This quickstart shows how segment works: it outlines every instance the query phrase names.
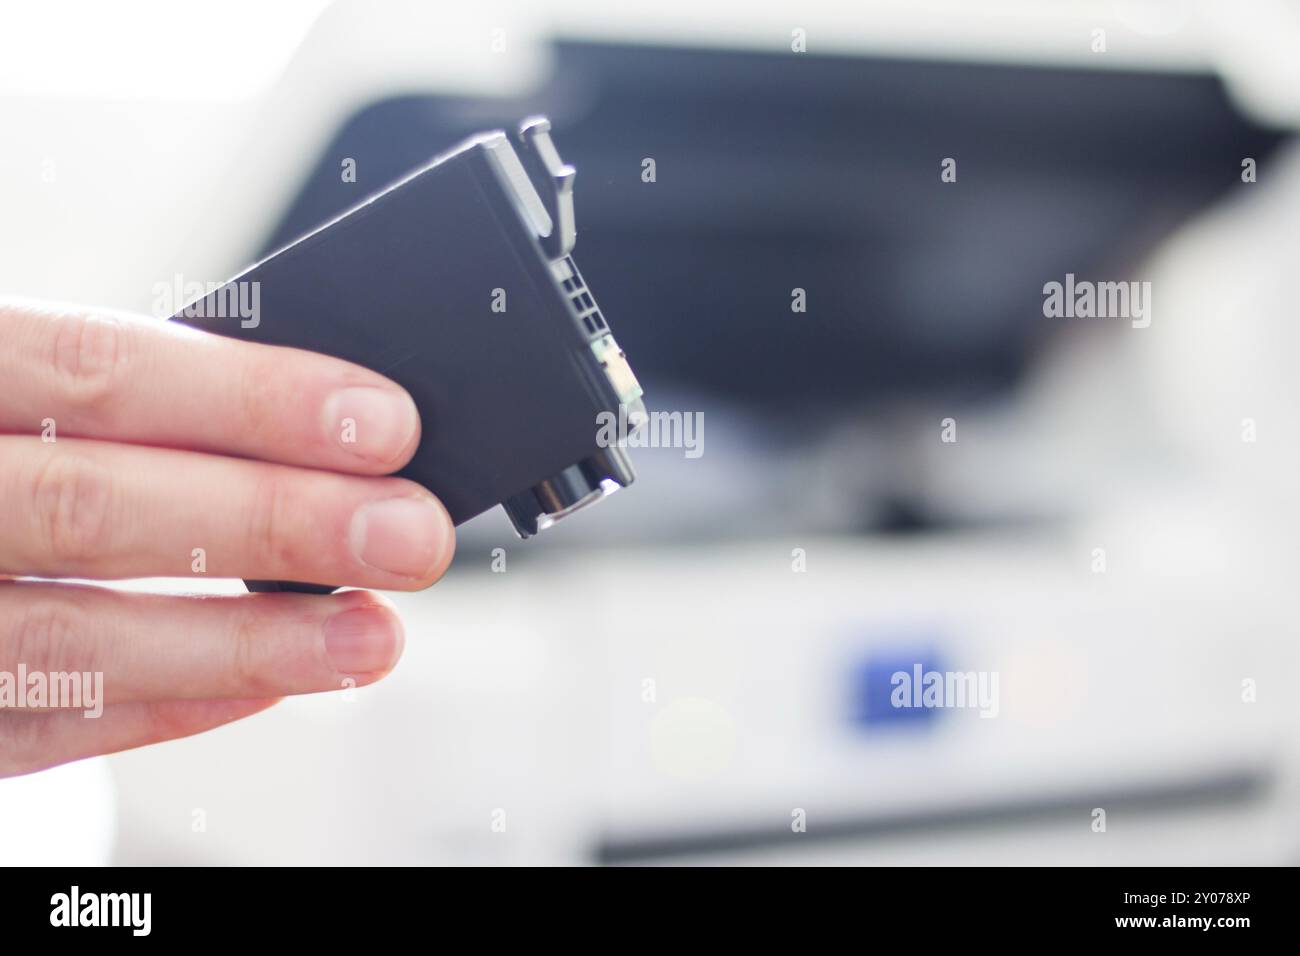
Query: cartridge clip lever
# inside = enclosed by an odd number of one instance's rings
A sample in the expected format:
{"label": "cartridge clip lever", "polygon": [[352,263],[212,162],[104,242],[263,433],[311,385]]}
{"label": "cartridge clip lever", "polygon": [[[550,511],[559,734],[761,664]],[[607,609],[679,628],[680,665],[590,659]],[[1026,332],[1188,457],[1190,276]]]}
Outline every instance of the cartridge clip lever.
{"label": "cartridge clip lever", "polygon": [[519,137],[524,148],[522,152],[523,160],[529,168],[529,174],[552,221],[552,228],[549,235],[540,237],[542,248],[552,260],[562,259],[572,251],[576,238],[576,227],[573,200],[574,168],[562,161],[550,135],[551,123],[546,117],[536,116],[525,120],[520,124]]}

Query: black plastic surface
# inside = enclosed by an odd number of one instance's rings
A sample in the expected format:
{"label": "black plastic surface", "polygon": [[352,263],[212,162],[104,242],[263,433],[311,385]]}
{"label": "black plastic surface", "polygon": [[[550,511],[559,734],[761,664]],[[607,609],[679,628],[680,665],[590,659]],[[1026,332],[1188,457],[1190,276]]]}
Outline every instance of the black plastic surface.
{"label": "black plastic surface", "polygon": [[[231,281],[260,283],[260,317],[256,327],[244,328],[238,318],[174,318],[180,322],[220,334],[325,353],[374,369],[402,385],[412,394],[422,416],[422,440],[412,462],[399,473],[432,490],[459,524],[596,453],[596,414],[618,408],[618,399],[596,363],[534,234],[524,225],[481,142],[443,160],[249,269]],[[282,589],[286,586],[249,581],[250,589]],[[206,312],[216,312],[216,292],[204,300]],[[504,293],[504,312],[491,308]]]}

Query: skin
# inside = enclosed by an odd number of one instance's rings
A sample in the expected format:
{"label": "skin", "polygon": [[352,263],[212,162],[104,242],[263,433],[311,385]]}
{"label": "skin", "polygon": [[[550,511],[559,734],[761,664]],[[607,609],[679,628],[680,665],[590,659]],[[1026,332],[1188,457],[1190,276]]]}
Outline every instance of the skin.
{"label": "skin", "polygon": [[[420,485],[390,476],[407,462],[419,443],[420,423],[414,403],[402,388],[370,370],[304,351],[241,342],[146,318],[0,299],[0,667],[0,672],[103,672],[103,716],[88,720],[80,709],[0,708],[0,777],[32,772],[69,761],[196,734],[262,711],[284,696],[373,684],[395,667],[404,643],[402,624],[385,598],[363,590],[330,595],[268,594],[216,597],[142,595],[52,581],[16,581],[14,577],[98,579],[183,576],[307,581],[396,590],[422,590],[444,574],[454,551],[454,530],[444,507]],[[202,549],[206,571],[194,573],[195,549]]]}

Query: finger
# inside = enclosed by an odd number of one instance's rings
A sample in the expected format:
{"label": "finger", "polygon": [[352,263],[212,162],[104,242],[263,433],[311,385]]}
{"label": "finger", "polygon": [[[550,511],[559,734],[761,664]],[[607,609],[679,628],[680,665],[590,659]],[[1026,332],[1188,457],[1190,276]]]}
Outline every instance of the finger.
{"label": "finger", "polygon": [[0,379],[5,382],[6,400],[0,404],[0,432],[82,437],[191,449],[347,472],[381,474],[397,470],[409,460],[419,442],[420,419],[409,393],[380,375],[338,359],[300,350],[239,341],[159,320],[66,307],[25,305],[0,303]]}
{"label": "finger", "polygon": [[270,700],[171,701],[121,704],[106,708],[98,718],[88,718],[76,711],[52,711],[0,712],[0,778],[30,773],[91,756],[113,753],[153,743],[194,735],[258,713],[278,702]]}
{"label": "finger", "polygon": [[72,439],[47,444],[34,437],[0,436],[0,573],[48,577],[114,578],[203,575],[410,590],[426,587],[444,573],[454,549],[454,532],[448,513],[434,497],[416,483],[389,477],[364,478],[196,453]]}
{"label": "finger", "polygon": [[[47,705],[79,708],[143,700],[277,697],[361,686],[379,680],[396,665],[404,644],[402,624],[388,601],[372,593],[353,591],[322,597],[288,593],[231,597],[192,598],[116,592],[100,588],[37,582],[0,583],[0,672],[38,674],[91,674],[96,684],[65,700],[50,699]],[[95,699],[86,703],[83,693],[91,693]]]}

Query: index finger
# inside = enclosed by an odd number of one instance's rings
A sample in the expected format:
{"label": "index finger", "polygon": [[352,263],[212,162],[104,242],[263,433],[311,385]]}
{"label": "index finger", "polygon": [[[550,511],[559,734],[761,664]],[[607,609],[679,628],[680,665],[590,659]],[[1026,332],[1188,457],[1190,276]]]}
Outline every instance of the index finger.
{"label": "index finger", "polygon": [[53,430],[54,434],[188,449],[358,474],[383,474],[398,470],[410,459],[420,440],[420,421],[415,405],[407,391],[375,372],[338,359],[296,349],[245,342],[198,331],[175,323],[103,311],[9,301],[0,303],[0,378],[5,384],[6,400],[0,404],[0,432],[34,434]]}

